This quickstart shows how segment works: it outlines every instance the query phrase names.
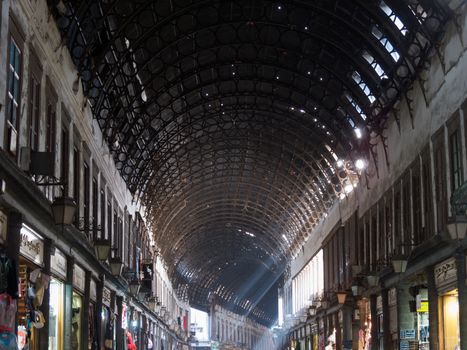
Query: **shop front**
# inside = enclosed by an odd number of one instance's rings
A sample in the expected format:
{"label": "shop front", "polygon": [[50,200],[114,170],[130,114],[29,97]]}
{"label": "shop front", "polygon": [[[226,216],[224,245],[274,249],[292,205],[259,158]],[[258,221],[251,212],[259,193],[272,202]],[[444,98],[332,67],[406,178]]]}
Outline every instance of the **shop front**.
{"label": "shop front", "polygon": [[115,316],[114,309],[112,301],[112,294],[109,288],[103,287],[102,305],[101,318],[100,332],[102,341],[101,348],[109,349],[113,349],[115,336]]}
{"label": "shop front", "polygon": [[89,305],[88,310],[89,314],[88,319],[88,323],[87,325],[88,329],[87,350],[98,350],[97,337],[97,317],[96,313],[97,291],[97,287],[95,279],[91,278],[90,282],[89,301]]}
{"label": "shop front", "polygon": [[18,270],[19,287],[18,289],[17,312],[18,319],[17,330],[17,335],[18,349],[27,348],[31,350],[38,349],[38,341],[37,337],[39,329],[45,327],[45,317],[39,309],[42,304],[45,291],[48,287],[50,278],[48,275],[42,273],[42,269],[44,265],[44,247],[43,238],[29,226],[23,224],[20,231],[20,250]]}
{"label": "shop front", "polygon": [[73,271],[73,286],[72,299],[71,338],[71,350],[77,350],[81,349],[81,344],[82,324],[84,300],[85,278],[85,270],[78,265],[75,265]]}
{"label": "shop front", "polygon": [[459,314],[459,303],[457,285],[457,268],[455,258],[451,258],[435,266],[434,272],[435,276],[435,283],[438,295],[439,333],[439,350],[445,350],[460,349],[460,337]]}
{"label": "shop front", "polygon": [[361,298],[357,303],[358,308],[353,312],[355,313],[354,318],[356,320],[358,329],[357,332],[357,338],[358,342],[357,349],[360,350],[370,350],[372,341],[371,335],[372,323],[370,304],[370,300],[367,298]]}
{"label": "shop front", "polygon": [[48,330],[48,345],[49,350],[62,350],[64,346],[64,335],[65,313],[65,283],[67,275],[67,259],[64,253],[62,253],[59,249],[55,249],[54,253],[51,257],[51,271],[52,277],[50,281],[49,291],[50,295],[49,304],[49,312],[48,319],[49,323]]}

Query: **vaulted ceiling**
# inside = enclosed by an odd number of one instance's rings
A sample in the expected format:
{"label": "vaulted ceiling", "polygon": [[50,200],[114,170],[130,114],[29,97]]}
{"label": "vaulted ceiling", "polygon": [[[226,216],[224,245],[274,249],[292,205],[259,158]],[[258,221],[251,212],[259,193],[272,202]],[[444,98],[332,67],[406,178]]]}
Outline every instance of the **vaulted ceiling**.
{"label": "vaulted ceiling", "polygon": [[342,198],[356,186],[373,154],[370,139],[382,134],[395,102],[402,97],[434,53],[449,12],[434,0],[307,0],[268,1],[264,0],[75,0],[49,0],[49,4],[77,68],[95,117],[114,156],[116,165],[131,190],[145,205],[157,244],[169,268],[169,274],[180,295],[199,307],[206,307],[213,297],[229,308],[266,323],[273,321],[275,300],[267,292],[276,282],[290,259],[300,248],[322,216],[338,198]]}

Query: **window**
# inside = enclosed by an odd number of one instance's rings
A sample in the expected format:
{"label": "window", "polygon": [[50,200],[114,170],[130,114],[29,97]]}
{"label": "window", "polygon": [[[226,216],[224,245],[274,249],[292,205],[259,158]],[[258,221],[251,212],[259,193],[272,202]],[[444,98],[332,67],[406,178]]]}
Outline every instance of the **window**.
{"label": "window", "polygon": [[90,210],[90,172],[88,164],[85,161],[83,164],[84,186],[84,200],[83,207],[84,221],[84,225],[86,229],[89,228]]}
{"label": "window", "polygon": [[64,182],[68,183],[69,167],[69,134],[67,129],[66,128],[62,128],[61,147],[61,166],[60,177]]}
{"label": "window", "polygon": [[30,61],[30,68],[29,89],[28,93],[29,105],[28,127],[29,139],[29,147],[34,151],[38,151],[39,143],[40,114],[40,105],[41,83],[42,71],[37,58],[33,52],[31,52]]}
{"label": "window", "polygon": [[6,141],[7,143],[5,148],[14,156],[17,156],[18,137],[20,110],[21,86],[22,82],[22,43],[18,32],[14,24],[10,22],[11,33],[10,31],[7,73],[7,83],[6,106]]}
{"label": "window", "polygon": [[116,209],[116,207],[114,204],[113,219],[113,231],[112,242],[114,242],[113,247],[114,248],[118,251],[120,250],[118,232],[118,217]]}
{"label": "window", "polygon": [[423,197],[422,201],[423,205],[424,221],[424,225],[421,238],[425,240],[433,234],[434,229],[434,225],[433,202],[432,203],[433,197],[432,188],[431,173],[430,152],[429,145],[427,145],[422,153],[422,175],[421,177],[423,193]]}
{"label": "window", "polygon": [[56,117],[56,113],[55,102],[50,100],[47,106],[46,125],[46,142],[45,146],[46,148],[46,152],[54,152],[55,150],[55,137]]}
{"label": "window", "polygon": [[458,128],[450,134],[449,139],[449,150],[450,162],[451,184],[451,190],[454,191],[463,184],[462,164],[462,160],[460,137],[460,133]]}
{"label": "window", "polygon": [[[394,197],[394,227],[393,254],[398,254],[400,253],[401,241],[401,219],[402,221],[401,214],[401,195],[399,187],[395,192]],[[397,181],[396,186],[398,186],[401,184]]]}
{"label": "window", "polygon": [[[56,127],[56,99],[54,94],[49,90],[47,100],[48,100],[47,104],[46,119],[46,134],[45,151],[54,154],[55,152]],[[53,198],[54,190],[54,186],[46,186],[44,189],[46,197],[50,200],[54,199]],[[55,161],[53,165],[55,169]]]}
{"label": "window", "polygon": [[94,238],[98,237],[97,227],[98,221],[98,203],[99,197],[98,184],[97,179],[93,176],[92,183],[92,202],[93,206],[92,211],[92,220],[93,236]]}
{"label": "window", "polygon": [[108,237],[111,241],[112,246],[114,241],[113,242],[112,227],[112,212],[111,197],[112,196],[108,195],[107,204],[107,223]]}
{"label": "window", "polygon": [[410,181],[410,174],[407,174],[403,180],[403,191],[402,195],[403,203],[403,213],[402,211],[403,217],[403,240],[400,242],[404,244],[404,247],[409,247],[408,243],[409,244],[414,243],[412,242],[411,221],[411,211],[412,209],[411,204]]}
{"label": "window", "polygon": [[101,214],[101,219],[100,223],[101,227],[101,234],[102,238],[107,239],[109,238],[107,233],[106,230],[106,217],[105,215],[106,213],[105,190],[104,191],[105,186],[103,185],[101,186],[100,195],[100,202],[101,206],[100,210]]}
{"label": "window", "polygon": [[78,226],[78,224],[80,216],[80,197],[79,199],[80,193],[80,153],[78,148],[74,146],[73,153],[73,194],[76,205],[77,211],[75,217],[75,226]]}
{"label": "window", "polygon": [[435,193],[437,217],[437,232],[442,232],[445,228],[447,221],[447,202],[446,173],[445,171],[446,167],[445,156],[444,137],[443,128],[442,131],[438,133],[433,143],[435,175]]}
{"label": "window", "polygon": [[413,242],[415,246],[423,242],[422,233],[422,210],[421,205],[422,205],[420,177],[419,162],[417,161],[414,166],[412,170],[412,193],[413,199],[412,203],[413,209]]}

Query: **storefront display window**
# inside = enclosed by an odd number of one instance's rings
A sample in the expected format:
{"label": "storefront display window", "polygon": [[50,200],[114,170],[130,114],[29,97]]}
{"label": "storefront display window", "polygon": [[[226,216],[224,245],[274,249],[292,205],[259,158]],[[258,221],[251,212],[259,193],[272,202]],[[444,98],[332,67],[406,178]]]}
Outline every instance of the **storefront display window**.
{"label": "storefront display window", "polygon": [[440,349],[449,350],[460,350],[460,342],[459,338],[460,334],[459,325],[459,313],[458,292],[457,289],[446,293],[439,297],[440,325]]}
{"label": "storefront display window", "polygon": [[71,332],[72,330],[71,346],[72,350],[76,350],[80,349],[81,328],[82,306],[82,296],[75,292],[73,292],[72,305],[72,327]]}
{"label": "storefront display window", "polygon": [[52,278],[50,282],[50,287],[49,318],[48,316],[49,326],[48,328],[49,332],[49,350],[62,350],[63,346],[63,335],[64,313],[64,287],[63,283],[56,279]]}

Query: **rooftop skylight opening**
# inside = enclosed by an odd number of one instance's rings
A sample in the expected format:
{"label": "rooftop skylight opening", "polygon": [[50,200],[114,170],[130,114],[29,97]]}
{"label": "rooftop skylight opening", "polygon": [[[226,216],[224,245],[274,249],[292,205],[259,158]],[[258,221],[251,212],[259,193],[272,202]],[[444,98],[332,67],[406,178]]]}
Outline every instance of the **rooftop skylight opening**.
{"label": "rooftop skylight opening", "polygon": [[406,35],[408,31],[404,24],[401,20],[391,8],[383,1],[381,1],[380,4],[380,8],[388,17],[395,25],[401,33],[401,34],[405,36]]}
{"label": "rooftop skylight opening", "polygon": [[358,72],[354,71],[352,74],[352,78],[362,91],[368,98],[371,104],[372,103],[376,100],[376,99],[368,86],[363,80]]}
{"label": "rooftop skylight opening", "polygon": [[396,51],[394,47],[387,37],[385,37],[379,27],[375,25],[372,29],[372,34],[381,44],[385,49],[391,56],[395,62],[398,62],[400,58],[400,54]]}
{"label": "rooftop skylight opening", "polygon": [[347,93],[346,92],[345,96],[347,99],[355,109],[360,116],[361,116],[363,120],[366,120],[367,118],[366,114],[365,114],[361,108],[353,98]]}
{"label": "rooftop skylight opening", "polygon": [[417,6],[409,6],[410,9],[413,14],[417,19],[417,21],[421,24],[425,21],[428,15],[424,8],[419,4],[415,5]]}
{"label": "rooftop skylight opening", "polygon": [[384,78],[388,78],[384,70],[372,55],[366,51],[363,51],[362,55],[363,57],[369,64],[375,72],[380,78],[380,79]]}

